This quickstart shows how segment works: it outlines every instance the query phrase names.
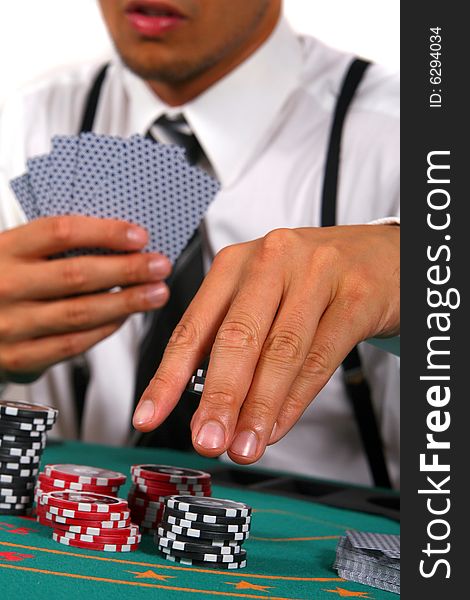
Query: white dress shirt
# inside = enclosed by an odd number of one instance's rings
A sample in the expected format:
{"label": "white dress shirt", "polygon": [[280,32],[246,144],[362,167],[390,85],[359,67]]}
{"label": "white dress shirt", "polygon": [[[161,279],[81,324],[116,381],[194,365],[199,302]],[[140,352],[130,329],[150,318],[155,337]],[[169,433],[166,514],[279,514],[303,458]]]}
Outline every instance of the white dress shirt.
{"label": "white dress shirt", "polygon": [[[95,123],[95,132],[123,136],[145,132],[162,113],[182,112],[198,138],[222,186],[206,216],[209,258],[227,245],[254,239],[276,228],[320,225],[320,196],[331,119],[341,82],[352,56],[330,48],[313,38],[297,36],[282,19],[271,36],[249,59],[193,101],[174,110],[166,106],[143,81],[124,67],[117,57],[112,58],[99,103]],[[375,64],[368,70],[351,107],[344,129],[337,216],[339,224],[367,223],[380,218],[399,215],[398,79]],[[26,158],[49,152],[52,135],[77,133],[87,92],[99,64],[75,67],[33,85],[10,98],[0,116],[0,229],[12,228],[26,220],[7,182],[25,171]],[[341,376],[338,371],[290,433],[267,451],[260,465],[344,481],[371,483],[366,461]],[[137,350],[142,334],[142,315],[135,315],[117,332],[86,353],[92,372],[83,421],[84,440],[120,445],[126,443],[129,436]],[[399,375],[397,358],[367,344],[360,345],[369,378],[392,480],[397,487],[399,476]],[[51,404],[61,411],[56,433],[67,438],[76,436],[75,418],[69,382],[69,365],[65,363],[50,368],[38,381],[27,386],[9,385],[4,396]]]}

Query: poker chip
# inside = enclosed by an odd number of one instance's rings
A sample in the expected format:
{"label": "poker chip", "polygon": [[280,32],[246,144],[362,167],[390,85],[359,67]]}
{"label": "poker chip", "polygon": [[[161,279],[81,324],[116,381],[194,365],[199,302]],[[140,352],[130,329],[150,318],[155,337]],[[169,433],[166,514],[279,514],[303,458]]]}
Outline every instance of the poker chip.
{"label": "poker chip", "polygon": [[[78,519],[90,519],[90,512],[84,512],[61,508],[53,506],[49,506],[48,511],[49,513],[63,517]],[[125,511],[101,513],[93,513],[95,520],[100,520],[123,521],[130,518],[130,511]],[[43,500],[44,496],[41,497],[41,505]]]}
{"label": "poker chip", "polygon": [[243,532],[218,532],[203,530],[192,527],[182,527],[177,525],[164,523],[163,527],[164,531],[171,532],[191,538],[197,538],[207,540],[222,540],[245,541],[249,536],[249,531]]}
{"label": "poker chip", "polygon": [[170,515],[178,519],[183,519],[189,521],[193,521],[197,523],[218,524],[237,524],[242,525],[251,523],[251,516],[241,517],[226,517],[208,514],[180,511],[166,507],[165,511],[167,515]]}
{"label": "poker chip", "polygon": [[103,528],[91,527],[84,525],[67,525],[59,523],[54,523],[53,528],[57,531],[62,531],[61,535],[68,533],[101,537],[107,537],[111,538],[118,537],[132,537],[140,535],[140,530],[138,526],[134,524],[129,525],[128,527],[112,528]]}
{"label": "poker chip", "polygon": [[45,448],[46,440],[36,441],[27,443],[22,439],[21,441],[16,439],[15,440],[15,436],[0,436],[0,449],[4,450],[7,449],[19,449],[25,451],[41,451]]}
{"label": "poker chip", "polygon": [[87,542],[79,540],[71,539],[53,532],[52,537],[56,542],[66,545],[79,548],[112,552],[128,552],[137,550],[139,545],[138,543],[132,544],[103,544],[92,542]]}
{"label": "poker chip", "polygon": [[153,480],[171,483],[192,484],[199,484],[204,481],[210,481],[210,474],[202,471],[191,469],[187,469],[165,465],[143,464],[145,465],[132,465],[131,470],[133,477],[139,477],[148,480]]}
{"label": "poker chip", "polygon": [[211,498],[205,498],[181,495],[172,497],[167,500],[167,505],[169,508],[185,512],[190,512],[220,516],[231,517],[245,517],[251,515],[251,507],[243,503],[225,499]]}
{"label": "poker chip", "polygon": [[166,523],[184,528],[192,528],[207,532],[223,533],[242,532],[248,532],[250,528],[250,524],[230,524],[226,523],[222,524],[215,524],[176,518],[172,515],[166,515]]}
{"label": "poker chip", "polygon": [[38,404],[32,404],[0,400],[0,416],[4,415],[13,417],[19,420],[39,418],[56,421],[58,415],[58,411],[51,407]]}
{"label": "poker chip", "polygon": [[204,562],[229,563],[246,561],[246,550],[241,549],[239,553],[229,554],[220,554],[196,552],[181,551],[161,546],[157,546],[159,551],[167,555],[194,560],[198,560]]}
{"label": "poker chip", "polygon": [[97,486],[93,484],[87,484],[74,482],[50,477],[41,472],[38,477],[42,489],[48,488],[49,491],[72,490],[84,492],[90,492],[101,493],[107,495],[114,495],[118,491],[120,486],[111,486],[107,487],[103,486]]}
{"label": "poker chip", "polygon": [[92,527],[104,529],[109,528],[121,528],[128,527],[132,524],[130,519],[120,521],[110,520],[95,520],[75,519],[52,514],[46,511],[40,516],[52,526],[56,523],[60,523],[66,525],[75,525]]}
{"label": "poker chip", "polygon": [[0,445],[0,457],[20,457],[18,458],[27,457],[40,457],[42,453],[42,448],[39,450],[30,448],[26,448],[4,445]]}
{"label": "poker chip", "polygon": [[1,495],[0,493],[0,503],[15,504],[19,504],[23,505],[32,503],[31,502],[31,496],[29,495],[19,496],[5,495]]}
{"label": "poker chip", "polygon": [[0,436],[12,437],[16,439],[20,439],[22,438],[26,440],[29,439],[43,439],[43,431],[29,431],[21,429],[15,429],[13,425],[7,427],[0,423]]}
{"label": "poker chip", "polygon": [[23,465],[38,464],[41,456],[25,456],[5,455],[0,452],[0,464],[7,463]]}
{"label": "poker chip", "polygon": [[167,560],[189,566],[211,567],[221,569],[235,569],[244,568],[247,563],[246,559],[240,562],[206,562],[198,560],[174,556],[167,554],[161,553],[161,555]]}
{"label": "poker chip", "polygon": [[59,479],[68,481],[78,483],[109,487],[114,486],[119,486],[125,483],[126,479],[125,475],[121,473],[95,467],[82,465],[68,464],[56,464],[52,465],[46,465],[44,469],[44,474],[54,479]]}
{"label": "poker chip", "polygon": [[170,484],[158,483],[158,485],[149,485],[149,480],[138,477],[133,478],[133,482],[136,488],[144,492],[151,492],[153,491],[168,492],[170,496],[171,492],[180,492],[182,493],[187,492],[191,494],[193,492],[199,492],[209,490],[211,486],[206,484]]}
{"label": "poker chip", "polygon": [[204,387],[207,371],[202,369],[198,369],[194,375],[191,378],[186,388],[187,391],[199,394],[203,394]]}
{"label": "poker chip", "polygon": [[127,509],[128,505],[127,501],[115,497],[98,494],[91,492],[78,492],[71,490],[64,490],[66,491],[50,492],[42,497],[42,504],[89,513],[102,513],[119,512]]}
{"label": "poker chip", "polygon": [[109,536],[103,535],[96,535],[82,534],[71,532],[65,532],[59,529],[54,529],[54,533],[60,536],[75,540],[92,543],[107,544],[139,544],[141,540],[141,534],[137,534],[132,536],[120,535],[113,535]]}
{"label": "poker chip", "polygon": [[194,541],[192,542],[187,542],[179,540],[174,540],[160,536],[156,532],[154,539],[155,543],[159,546],[176,550],[183,551],[200,553],[219,554],[231,554],[239,552],[241,549],[241,545],[228,545],[202,544]]}
{"label": "poker chip", "polygon": [[31,515],[32,513],[32,508],[29,506],[25,505],[21,505],[21,508],[16,509],[12,505],[8,505],[8,508],[6,508],[0,507],[0,515],[22,516]]}
{"label": "poker chip", "polygon": [[35,477],[38,471],[36,468],[32,471],[28,469],[23,469],[19,471],[15,470],[4,469],[0,471],[0,483],[11,483],[15,482],[19,484],[24,481],[24,482],[35,481]]}

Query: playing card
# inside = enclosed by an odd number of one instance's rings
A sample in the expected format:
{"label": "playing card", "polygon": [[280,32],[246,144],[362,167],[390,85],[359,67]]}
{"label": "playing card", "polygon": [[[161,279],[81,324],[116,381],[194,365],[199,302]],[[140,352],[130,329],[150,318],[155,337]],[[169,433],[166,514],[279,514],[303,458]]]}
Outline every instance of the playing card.
{"label": "playing card", "polygon": [[33,220],[39,217],[40,214],[36,204],[36,199],[31,188],[29,174],[26,173],[10,181],[10,186],[17,198],[25,215],[28,220]]}
{"label": "playing card", "polygon": [[[11,186],[29,219],[48,215],[77,214],[119,219],[140,225],[149,231],[149,242],[144,251],[162,252],[174,263],[198,227],[210,203],[219,189],[219,184],[203,170],[187,162],[184,149],[179,146],[162,144],[138,135],[126,139],[89,133],[78,136],[55,136],[52,141],[52,150],[49,155],[33,158],[28,161],[28,176]],[[75,255],[82,253],[104,253],[98,249],[76,250]],[[28,194],[28,178],[31,178],[32,194]]]}

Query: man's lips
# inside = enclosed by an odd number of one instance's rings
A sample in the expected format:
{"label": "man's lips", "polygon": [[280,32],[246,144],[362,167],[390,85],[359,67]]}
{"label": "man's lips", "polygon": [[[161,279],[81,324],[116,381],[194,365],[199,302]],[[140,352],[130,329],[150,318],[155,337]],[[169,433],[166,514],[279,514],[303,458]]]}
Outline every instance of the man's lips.
{"label": "man's lips", "polygon": [[185,16],[178,10],[169,3],[149,0],[137,0],[129,3],[126,7],[126,15],[131,27],[141,35],[148,37],[156,37],[177,27],[185,21]]}

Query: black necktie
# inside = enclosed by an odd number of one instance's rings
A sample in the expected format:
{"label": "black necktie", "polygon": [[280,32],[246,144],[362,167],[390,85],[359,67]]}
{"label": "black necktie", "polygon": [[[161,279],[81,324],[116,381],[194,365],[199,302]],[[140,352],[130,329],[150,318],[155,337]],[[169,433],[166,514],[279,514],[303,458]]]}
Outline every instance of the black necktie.
{"label": "black necktie", "polygon": [[[167,344],[175,328],[190,302],[198,290],[204,277],[202,246],[202,238],[199,227],[176,262],[171,276],[167,281],[170,291],[170,300],[164,307],[153,312],[147,331],[140,348],[135,390],[135,403],[137,403],[160,363]],[[190,421],[196,407],[194,395],[184,393],[175,409],[167,419],[156,431],[141,435],[136,444],[147,446],[169,447],[183,449],[191,448]],[[201,164],[206,158],[197,138],[191,133],[183,115],[174,118],[160,117],[149,130],[147,137],[181,145],[185,148],[188,161],[192,164]]]}

